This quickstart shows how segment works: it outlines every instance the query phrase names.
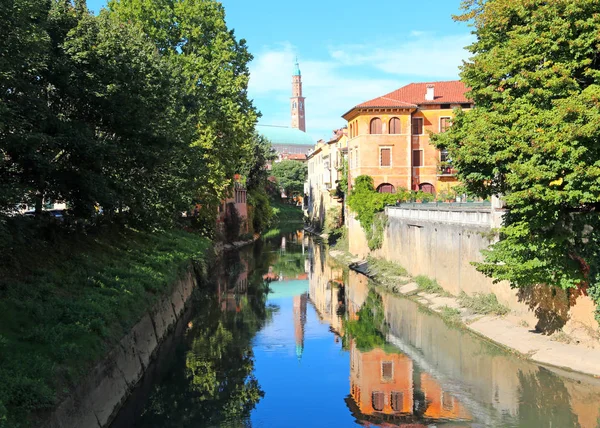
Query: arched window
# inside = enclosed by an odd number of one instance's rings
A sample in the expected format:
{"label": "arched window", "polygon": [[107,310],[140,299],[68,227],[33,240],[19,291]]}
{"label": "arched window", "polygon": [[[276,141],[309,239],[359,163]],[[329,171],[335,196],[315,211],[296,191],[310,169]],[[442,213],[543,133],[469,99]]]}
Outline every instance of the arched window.
{"label": "arched window", "polygon": [[382,183],[376,189],[378,193],[395,193],[395,188],[392,184],[388,183]]}
{"label": "arched window", "polygon": [[398,412],[403,410],[403,392],[393,391],[391,394],[391,406],[393,410]]}
{"label": "arched window", "polygon": [[293,103],[293,108],[296,109],[297,108],[297,104],[295,100]]}
{"label": "arched window", "polygon": [[359,130],[358,121],[355,121],[354,124],[354,137],[358,136],[359,134]]}
{"label": "arched window", "polygon": [[354,134],[353,136],[353,124],[350,124],[349,130],[350,138],[353,138]]}
{"label": "arched window", "polygon": [[370,123],[370,134],[381,134],[382,132],[382,123],[380,118],[373,118]]}
{"label": "arched window", "polygon": [[429,183],[422,183],[420,184],[419,185],[419,190],[420,190],[426,193],[431,193],[429,194],[435,195],[435,189],[433,185]]}
{"label": "arched window", "polygon": [[400,134],[400,119],[396,117],[390,119],[389,124],[389,134]]}

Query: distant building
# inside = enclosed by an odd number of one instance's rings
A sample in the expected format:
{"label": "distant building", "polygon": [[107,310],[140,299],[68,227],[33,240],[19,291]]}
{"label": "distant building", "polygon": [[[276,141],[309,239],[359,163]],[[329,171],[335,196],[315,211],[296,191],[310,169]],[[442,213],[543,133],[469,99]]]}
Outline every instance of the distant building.
{"label": "distant building", "polygon": [[[291,127],[268,125],[257,125],[256,129],[258,133],[271,142],[274,149],[282,161],[282,155],[307,155],[309,151],[313,149],[315,142],[310,135],[306,134],[305,101],[302,91],[302,85],[301,74],[298,62],[296,61],[292,77],[292,95],[290,103]],[[304,160],[297,157],[292,157],[293,160]]]}
{"label": "distant building", "polygon": [[348,121],[349,140],[348,144],[349,186],[358,175],[367,175],[373,178],[376,189],[380,192],[395,193],[398,188],[420,190],[434,194],[458,184],[452,164],[447,152],[436,149],[430,142],[429,133],[443,132],[450,127],[454,108],[470,109],[474,103],[465,96],[467,89],[461,81],[445,81],[447,82],[412,83],[397,90],[355,106],[342,116]]}
{"label": "distant building", "polygon": [[307,180],[305,184],[305,211],[311,222],[318,227],[322,227],[325,219],[325,215],[328,209],[335,206],[341,206],[341,201],[336,194],[337,186],[338,181],[342,178],[342,173],[341,169],[347,154],[348,134],[347,128],[333,130],[333,135],[328,142],[321,140],[319,141],[312,152],[308,155],[308,173]]}

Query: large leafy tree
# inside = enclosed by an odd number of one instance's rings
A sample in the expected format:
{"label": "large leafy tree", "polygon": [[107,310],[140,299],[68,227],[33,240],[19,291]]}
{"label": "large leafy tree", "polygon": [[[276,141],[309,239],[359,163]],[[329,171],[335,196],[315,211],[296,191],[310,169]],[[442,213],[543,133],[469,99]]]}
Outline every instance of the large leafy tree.
{"label": "large leafy tree", "polygon": [[237,40],[233,31],[227,28],[223,6],[214,0],[111,0],[108,7],[124,21],[138,23],[160,51],[178,70],[178,75],[182,80],[184,111],[188,128],[184,137],[195,151],[190,159],[197,184],[196,197],[203,203],[223,197],[227,192],[234,174],[238,172],[245,161],[251,157],[254,128],[258,115],[247,95],[249,76],[248,63],[252,58],[243,39]]}
{"label": "large leafy tree", "polygon": [[435,137],[435,144],[448,149],[459,171],[459,177],[469,191],[483,197],[502,195],[509,209],[501,233],[501,240],[486,253],[486,261],[477,265],[479,270],[499,280],[507,280],[516,287],[545,284],[567,288],[589,285],[589,292],[599,299],[598,269],[600,186],[600,0],[469,0],[464,2],[465,13],[456,19],[472,22],[477,40],[468,48],[474,56],[462,66],[461,78],[471,89],[470,95],[476,107],[468,112],[458,112],[450,131]]}
{"label": "large leafy tree", "polygon": [[290,160],[282,160],[284,161],[274,163],[272,167],[272,174],[277,180],[278,185],[281,187],[288,196],[292,196],[294,194],[302,193],[304,189],[304,183],[307,177],[308,171],[306,163]]}

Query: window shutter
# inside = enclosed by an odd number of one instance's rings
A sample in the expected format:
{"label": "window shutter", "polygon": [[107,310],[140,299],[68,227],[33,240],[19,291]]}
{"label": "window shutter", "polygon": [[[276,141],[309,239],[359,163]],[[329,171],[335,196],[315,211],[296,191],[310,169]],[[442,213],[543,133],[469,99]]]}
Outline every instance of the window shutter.
{"label": "window shutter", "polygon": [[391,149],[389,148],[382,148],[381,151],[380,166],[387,166],[385,167],[391,166]]}
{"label": "window shutter", "polygon": [[384,380],[391,380],[393,377],[393,362],[389,361],[385,361],[381,363],[381,371],[382,371],[381,375]]}
{"label": "window shutter", "polygon": [[381,134],[382,132],[382,124],[380,118],[375,118],[371,120],[370,125],[370,134]]}
{"label": "window shutter", "polygon": [[403,394],[404,393],[395,391],[391,393],[391,406],[393,410],[398,412],[403,410]]}
{"label": "window shutter", "polygon": [[420,150],[413,150],[413,167],[417,167],[422,166],[422,151]]}
{"label": "window shutter", "polygon": [[391,118],[389,124],[389,134],[400,134],[400,119],[398,118]]}
{"label": "window shutter", "polygon": [[384,407],[385,396],[383,392],[379,391],[374,391],[372,394],[372,405],[374,410],[378,411],[382,411]]}
{"label": "window shutter", "polygon": [[423,118],[413,118],[412,121],[412,134],[415,135],[419,135],[423,134]]}

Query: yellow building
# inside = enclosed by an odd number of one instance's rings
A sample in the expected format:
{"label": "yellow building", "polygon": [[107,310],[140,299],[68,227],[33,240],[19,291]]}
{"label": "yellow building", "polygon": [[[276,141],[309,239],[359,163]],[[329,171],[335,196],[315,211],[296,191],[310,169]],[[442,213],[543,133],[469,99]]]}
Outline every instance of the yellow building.
{"label": "yellow building", "polygon": [[472,102],[465,97],[467,89],[461,81],[446,81],[448,82],[413,83],[398,89],[390,93],[355,106],[342,116],[348,121],[348,147],[349,185],[351,186],[355,177],[362,175],[370,175],[374,180],[374,185],[379,192],[395,193],[398,188],[421,190],[434,194],[438,192],[448,190],[457,183],[451,162],[445,151],[440,151],[430,144],[430,133],[444,132],[450,125],[454,108],[472,108]]}
{"label": "yellow building", "polygon": [[307,181],[305,184],[305,213],[311,222],[319,227],[323,227],[326,211],[332,207],[341,207],[341,201],[336,195],[337,182],[341,177],[341,169],[347,152],[348,130],[345,128],[334,131],[331,139],[326,142],[322,140],[319,141],[312,152],[308,156],[308,172]]}

